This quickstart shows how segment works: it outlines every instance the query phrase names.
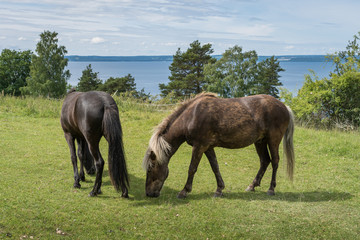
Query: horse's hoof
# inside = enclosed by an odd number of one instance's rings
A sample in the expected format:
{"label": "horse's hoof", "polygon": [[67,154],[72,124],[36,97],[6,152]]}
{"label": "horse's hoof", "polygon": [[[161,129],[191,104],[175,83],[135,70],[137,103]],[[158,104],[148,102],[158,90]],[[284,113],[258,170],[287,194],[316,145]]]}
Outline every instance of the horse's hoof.
{"label": "horse's hoof", "polygon": [[79,179],[83,182],[85,182],[85,176],[83,176]]}
{"label": "horse's hoof", "polygon": [[74,188],[81,188],[81,185],[78,183],[74,183],[73,187],[74,185]]}
{"label": "horse's hoof", "polygon": [[178,199],[184,199],[188,196],[187,195],[185,191],[181,191],[177,196]]}
{"label": "horse's hoof", "polygon": [[128,193],[126,192],[124,193],[122,193],[121,197],[125,198],[129,198]]}
{"label": "horse's hoof", "polygon": [[274,190],[268,190],[267,193],[267,195],[272,196],[276,195],[275,194]]}
{"label": "horse's hoof", "polygon": [[91,191],[88,196],[90,197],[94,197],[98,195],[92,191]]}
{"label": "horse's hoof", "polygon": [[254,187],[250,186],[248,186],[245,191],[250,192],[250,191],[253,192],[255,191]]}
{"label": "horse's hoof", "polygon": [[216,198],[224,196],[223,195],[223,193],[221,192],[215,192],[214,197]]}

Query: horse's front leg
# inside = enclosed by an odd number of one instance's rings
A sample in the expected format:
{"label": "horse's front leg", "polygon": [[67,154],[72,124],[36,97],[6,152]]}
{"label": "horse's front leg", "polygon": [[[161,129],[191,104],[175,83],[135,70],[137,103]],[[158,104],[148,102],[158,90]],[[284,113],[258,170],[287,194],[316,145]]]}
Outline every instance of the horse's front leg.
{"label": "horse's front leg", "polygon": [[188,172],[188,176],[187,181],[183,190],[180,192],[179,193],[177,197],[181,199],[186,197],[189,192],[191,192],[192,188],[193,179],[196,172],[203,153],[205,151],[200,147],[193,146],[192,155],[191,161]]}
{"label": "horse's front leg", "polygon": [[215,152],[213,148],[211,148],[204,152],[207,157],[211,166],[213,172],[214,172],[217,183],[217,189],[214,195],[214,197],[219,197],[223,196],[222,191],[225,187],[225,185],[220,173],[219,167]]}
{"label": "horse's front leg", "polygon": [[80,188],[81,187],[80,182],[80,178],[78,173],[77,160],[76,153],[75,140],[73,136],[69,133],[65,133],[65,138],[68,144],[70,150],[71,160],[73,166],[74,178],[74,185],[72,185],[76,188]]}

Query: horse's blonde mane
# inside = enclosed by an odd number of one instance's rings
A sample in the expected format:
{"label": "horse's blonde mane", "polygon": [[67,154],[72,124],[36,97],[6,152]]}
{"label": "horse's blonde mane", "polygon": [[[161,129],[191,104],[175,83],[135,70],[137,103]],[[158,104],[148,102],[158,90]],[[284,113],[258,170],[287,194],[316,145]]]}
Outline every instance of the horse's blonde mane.
{"label": "horse's blonde mane", "polygon": [[[153,134],[149,142],[149,149],[154,152],[156,157],[156,161],[160,164],[164,163],[166,160],[166,156],[170,153],[171,149],[171,145],[165,140],[163,136],[171,125],[183,112],[186,108],[196,100],[203,97],[217,97],[217,95],[213,93],[208,93],[204,92],[199,94],[192,98],[183,102],[168,116],[156,127],[154,129]],[[143,168],[146,170],[152,166],[150,158],[144,158],[143,164]]]}

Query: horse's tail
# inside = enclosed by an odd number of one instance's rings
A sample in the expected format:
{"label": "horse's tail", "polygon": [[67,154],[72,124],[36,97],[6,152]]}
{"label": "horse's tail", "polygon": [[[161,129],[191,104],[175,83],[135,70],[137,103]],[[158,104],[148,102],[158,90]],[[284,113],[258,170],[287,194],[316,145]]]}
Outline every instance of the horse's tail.
{"label": "horse's tail", "polygon": [[120,122],[118,110],[116,106],[106,105],[104,112],[103,125],[104,135],[109,144],[108,159],[109,174],[112,184],[118,192],[121,188],[123,197],[128,197],[128,192],[129,182],[124,150],[122,138],[122,130]]}
{"label": "horse's tail", "polygon": [[294,126],[294,116],[292,110],[287,106],[288,111],[290,116],[290,119],[289,124],[284,136],[283,141],[283,148],[287,161],[287,174],[290,180],[292,181],[293,179],[295,162],[295,158],[293,142]]}

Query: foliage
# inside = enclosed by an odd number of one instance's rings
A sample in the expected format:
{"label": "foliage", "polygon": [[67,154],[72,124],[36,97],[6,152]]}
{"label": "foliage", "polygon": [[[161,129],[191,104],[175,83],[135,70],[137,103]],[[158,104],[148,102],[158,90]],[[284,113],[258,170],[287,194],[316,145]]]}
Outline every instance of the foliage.
{"label": "foliage", "polygon": [[279,87],[280,92],[279,95],[280,93],[280,98],[283,102],[285,104],[289,106],[292,106],[292,101],[294,97],[293,93],[288,89],[283,87]]}
{"label": "foliage", "polygon": [[141,91],[137,91],[136,88],[135,78],[130,74],[127,75],[123,77],[116,77],[118,78],[111,77],[107,80],[106,80],[104,84],[99,85],[98,90],[107,92],[110,94],[117,94],[124,93],[129,94],[133,97],[140,99],[146,100],[150,98],[150,94],[146,94],[143,88]]}
{"label": "foliage", "polygon": [[298,120],[304,123],[315,125],[323,124],[330,125],[327,117],[331,115],[331,110],[327,108],[329,102],[331,98],[330,94],[331,88],[329,88],[329,80],[325,79],[320,80],[313,71],[312,76],[308,74],[305,77],[305,81],[302,87],[298,92],[297,96],[292,99],[290,105],[296,116]]}
{"label": "foliage", "polygon": [[27,86],[20,89],[24,95],[42,96],[57,98],[64,96],[66,93],[67,81],[70,76],[69,70],[65,70],[68,60],[64,57],[67,52],[65,46],[59,46],[56,32],[45,31],[40,34],[40,40],[37,44],[36,49],[37,56],[35,53],[32,57],[32,62],[30,68],[30,77],[27,78]]}
{"label": "foliage", "polygon": [[275,57],[272,57],[258,63],[258,57],[256,52],[254,51],[243,52],[242,48],[236,45],[228,50],[226,50],[221,59],[214,63],[207,64],[204,71],[206,82],[208,83],[206,87],[208,91],[219,93],[220,96],[225,97],[240,97],[257,94],[269,94],[275,97],[278,97],[278,91],[276,87],[282,85],[279,79],[279,72],[284,70],[280,67],[279,63]]}
{"label": "foliage", "polygon": [[116,92],[127,92],[136,91],[136,87],[135,78],[131,76],[131,74],[126,75],[128,76],[113,78],[115,77],[111,77],[107,80],[105,82],[102,86],[99,87],[99,90],[108,92],[108,93],[112,94]]}
{"label": "foliage", "polygon": [[7,49],[3,49],[0,56],[0,92],[4,92],[6,94],[10,94],[15,96],[19,96],[21,92],[20,93],[20,88],[26,86],[26,78],[29,76],[30,72],[31,57],[32,53],[30,50],[24,51],[19,51]]}
{"label": "foliage", "polygon": [[93,70],[91,64],[89,64],[86,68],[86,69],[82,71],[82,75],[79,79],[78,85],[77,86],[77,90],[83,92],[85,92],[93,90],[97,90],[102,83],[101,79],[98,78],[98,72],[93,72]]}
{"label": "foliage", "polygon": [[334,66],[334,73],[339,76],[343,75],[347,72],[357,71],[358,73],[360,70],[360,47],[358,42],[360,39],[360,32],[358,32],[358,34],[353,36],[353,40],[352,41],[348,41],[348,45],[346,46],[346,50],[337,52],[334,54],[330,54],[326,56],[328,60],[333,62]]}
{"label": "foliage", "polygon": [[340,123],[350,126],[360,126],[360,72],[353,72],[349,71],[340,76],[333,74],[331,78],[318,79],[314,72],[313,80],[310,75],[307,75],[303,87],[299,90],[298,95],[294,98],[292,100],[291,106],[299,120],[306,123],[319,126],[320,125],[330,127]]}
{"label": "foliage", "polygon": [[282,84],[279,79],[280,77],[279,72],[284,71],[286,71],[280,67],[280,62],[273,56],[269,58],[268,58],[263,61],[260,62],[256,65],[258,66],[258,70],[257,79],[256,78],[255,83],[254,92],[257,94],[266,94],[279,98],[279,92],[278,87],[283,85]]}
{"label": "foliage", "polygon": [[335,126],[347,129],[360,126],[360,60],[359,56],[360,50],[358,43],[360,32],[358,36],[354,36],[354,40],[349,42],[345,51],[326,56],[333,61],[335,69],[329,78],[319,79],[314,72],[311,72],[312,76],[306,74],[304,85],[299,91],[296,97],[293,98],[290,105],[294,111],[297,117],[302,123],[319,126],[331,127]]}
{"label": "foliage", "polygon": [[207,82],[209,82],[207,86],[207,90],[213,92],[217,92],[223,97],[240,97],[248,95],[251,95],[251,91],[257,72],[257,67],[256,63],[258,59],[258,57],[255,51],[251,51],[243,53],[242,48],[238,46],[234,46],[233,48],[226,50],[221,59],[214,63],[205,66],[205,74]]}
{"label": "foliage", "polygon": [[[131,185],[130,192],[130,199],[122,199],[112,186],[107,171],[107,163],[104,168],[102,194],[95,198],[86,196],[91,190],[95,177],[87,175],[80,189],[73,189],[73,170],[67,145],[58,118],[50,117],[37,118],[23,115],[23,109],[17,108],[4,113],[3,105],[21,105],[26,101],[33,101],[37,109],[40,104],[61,106],[61,101],[32,98],[19,98],[4,96],[0,106],[0,154],[1,170],[0,199],[0,239],[264,239],[357,239],[360,233],[359,223],[360,219],[360,184],[358,180],[360,171],[359,132],[320,131],[298,127],[295,132],[296,160],[296,175],[293,183],[286,180],[285,170],[280,161],[277,178],[276,196],[267,196],[266,192],[269,186],[272,170],[270,165],[265,174],[261,185],[256,192],[244,192],[245,188],[252,180],[259,168],[259,161],[254,146],[237,150],[215,148],[218,158],[220,170],[226,185],[223,198],[212,198],[216,186],[216,181],[207,159],[203,157],[195,176],[193,188],[187,199],[180,200],[175,197],[186,182],[191,155],[191,147],[186,144],[180,147],[169,164],[170,173],[159,198],[146,198],[144,189],[146,174],[140,166],[154,127],[172,111],[149,111],[129,105],[126,109],[119,107]],[[107,160],[107,143],[103,138],[100,145],[103,158]]]}
{"label": "foliage", "polygon": [[171,76],[168,77],[170,81],[167,85],[163,84],[158,84],[161,91],[161,95],[164,97],[173,91],[177,98],[190,95],[199,93],[205,90],[204,87],[205,81],[203,71],[204,65],[208,64],[206,63],[217,61],[210,56],[213,52],[212,45],[210,44],[206,44],[202,46],[198,40],[192,42],[186,52],[182,52],[179,47],[176,53],[173,57],[173,61],[169,68],[171,72]]}
{"label": "foliage", "polygon": [[332,90],[332,99],[331,105],[333,105],[334,112],[334,116],[338,122],[349,123],[356,126],[360,126],[360,72],[349,71],[340,76],[333,76],[331,80]]}

